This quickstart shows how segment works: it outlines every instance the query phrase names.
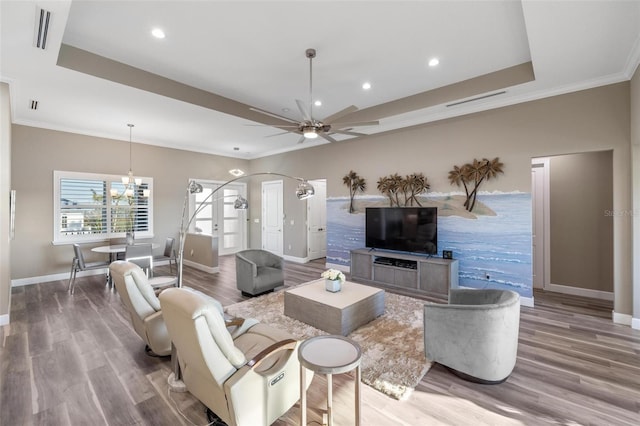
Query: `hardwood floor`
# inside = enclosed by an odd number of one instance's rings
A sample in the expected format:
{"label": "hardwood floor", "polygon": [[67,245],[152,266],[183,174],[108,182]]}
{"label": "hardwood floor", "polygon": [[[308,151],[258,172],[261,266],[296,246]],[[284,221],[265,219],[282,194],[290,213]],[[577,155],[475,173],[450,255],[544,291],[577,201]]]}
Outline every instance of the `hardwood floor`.
{"label": "hardwood floor", "polygon": [[[205,425],[204,407],[190,395],[168,392],[166,380],[170,370],[169,360],[145,355],[142,341],[132,329],[117,294],[104,285],[102,276],[79,278],[74,296],[66,292],[66,280],[14,288],[12,292],[11,325],[0,328],[0,425],[133,425]],[[366,386],[362,386],[362,425],[640,425],[640,331],[611,323],[612,303],[570,296],[535,292],[536,308],[522,308],[518,358],[514,372],[505,383],[498,385],[480,385],[464,381],[435,364],[406,401],[396,401]],[[247,299],[235,288],[235,268],[233,256],[221,257],[221,273],[209,274],[185,267],[185,285],[196,288],[219,299],[224,306]],[[334,411],[336,425],[353,424],[353,381],[349,375],[334,376]],[[317,278],[325,268],[323,259],[304,265],[286,262],[286,285],[290,286]],[[326,390],[325,378],[316,374],[309,391],[309,422],[321,422]],[[275,424],[281,425],[299,424],[299,408],[297,404]]]}

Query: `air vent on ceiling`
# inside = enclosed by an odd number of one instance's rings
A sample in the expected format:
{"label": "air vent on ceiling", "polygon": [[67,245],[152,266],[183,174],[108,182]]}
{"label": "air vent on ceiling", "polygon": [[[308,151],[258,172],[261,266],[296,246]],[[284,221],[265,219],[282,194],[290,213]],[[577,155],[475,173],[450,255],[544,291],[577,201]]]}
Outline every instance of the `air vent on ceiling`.
{"label": "air vent on ceiling", "polygon": [[34,47],[44,50],[46,48],[50,22],[51,16],[51,12],[44,9],[38,7],[36,10],[35,35],[34,42]]}
{"label": "air vent on ceiling", "polygon": [[506,93],[506,91],[499,91],[501,92],[497,92],[484,95],[469,99],[464,100],[457,102],[451,103],[446,105],[446,107],[450,107],[462,104],[476,101],[499,95]]}
{"label": "air vent on ceiling", "polygon": [[29,109],[32,110],[37,110],[38,108],[38,101],[36,100],[30,100],[29,103]]}

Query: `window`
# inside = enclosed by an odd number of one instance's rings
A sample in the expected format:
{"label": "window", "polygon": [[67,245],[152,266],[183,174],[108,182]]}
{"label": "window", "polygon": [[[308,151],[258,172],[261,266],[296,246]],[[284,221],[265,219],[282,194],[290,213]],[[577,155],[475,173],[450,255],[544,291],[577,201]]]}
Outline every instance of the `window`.
{"label": "window", "polygon": [[121,181],[121,176],[59,171],[54,171],[54,243],[65,243],[99,241],[112,238],[124,237],[128,231],[133,231],[137,237],[153,237],[153,178],[142,178],[142,184],[127,188]]}

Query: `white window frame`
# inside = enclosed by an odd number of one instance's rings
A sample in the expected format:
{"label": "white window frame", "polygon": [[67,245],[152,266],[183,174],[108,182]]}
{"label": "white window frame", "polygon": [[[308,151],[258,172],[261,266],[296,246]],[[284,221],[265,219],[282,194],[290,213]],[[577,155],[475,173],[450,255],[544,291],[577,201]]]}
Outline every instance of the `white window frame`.
{"label": "white window frame", "polygon": [[[112,182],[121,182],[122,176],[118,175],[63,171],[55,170],[53,174],[53,242],[54,245],[63,244],[97,242],[108,240],[114,238],[125,238],[126,232],[111,232],[111,195],[109,189]],[[107,224],[107,232],[99,234],[75,235],[66,235],[62,233],[61,226],[61,217],[62,213],[61,204],[61,179],[95,180],[107,182],[106,206]],[[154,238],[153,216],[153,177],[135,177],[142,179],[142,183],[147,185],[149,190],[148,202],[147,206],[148,210],[148,231],[135,231],[135,238]]]}

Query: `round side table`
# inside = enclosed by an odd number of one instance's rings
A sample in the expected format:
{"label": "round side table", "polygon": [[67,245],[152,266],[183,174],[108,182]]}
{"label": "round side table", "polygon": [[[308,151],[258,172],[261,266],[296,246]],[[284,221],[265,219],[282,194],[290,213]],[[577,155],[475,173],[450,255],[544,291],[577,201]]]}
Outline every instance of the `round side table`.
{"label": "round side table", "polygon": [[328,426],[332,426],[332,375],[349,372],[355,368],[355,425],[360,426],[360,418],[361,402],[360,391],[361,371],[360,367],[362,351],[357,343],[345,337],[337,335],[324,335],[310,338],[304,341],[299,347],[298,356],[300,363],[300,384],[301,406],[301,425],[306,425],[307,421],[306,411],[306,379],[305,368],[321,374],[326,374],[327,382],[327,408]]}

